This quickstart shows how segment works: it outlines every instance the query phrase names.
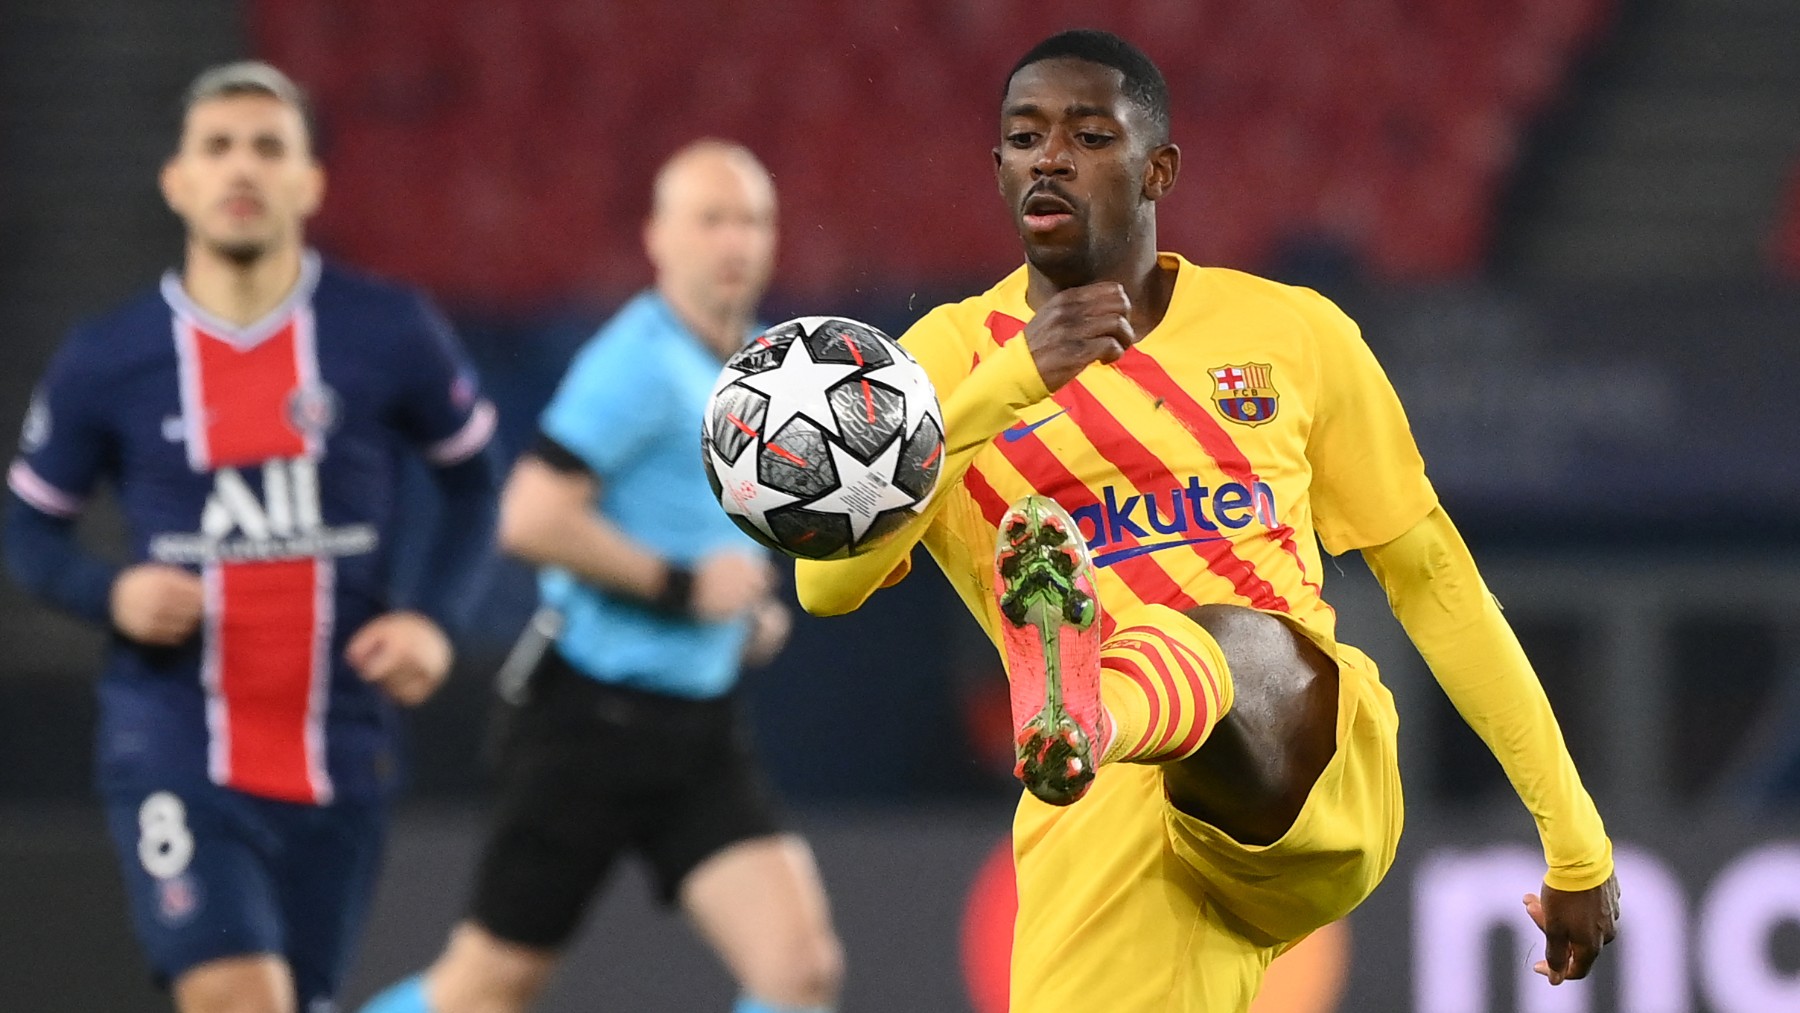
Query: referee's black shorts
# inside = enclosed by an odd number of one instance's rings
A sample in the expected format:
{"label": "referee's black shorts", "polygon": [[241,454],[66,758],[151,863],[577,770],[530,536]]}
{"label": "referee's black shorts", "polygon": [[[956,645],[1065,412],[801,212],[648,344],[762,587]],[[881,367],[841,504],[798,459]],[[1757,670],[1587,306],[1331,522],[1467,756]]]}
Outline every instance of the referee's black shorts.
{"label": "referee's black shorts", "polygon": [[530,680],[528,699],[513,712],[501,748],[496,820],[478,869],[471,915],[498,938],[534,948],[560,949],[575,931],[586,907],[618,857],[633,850],[648,862],[663,903],[672,904],[685,877],[707,858],[732,844],[782,832],[771,796],[753,757],[735,697],[696,701],[602,683],[578,673],[551,647]]}

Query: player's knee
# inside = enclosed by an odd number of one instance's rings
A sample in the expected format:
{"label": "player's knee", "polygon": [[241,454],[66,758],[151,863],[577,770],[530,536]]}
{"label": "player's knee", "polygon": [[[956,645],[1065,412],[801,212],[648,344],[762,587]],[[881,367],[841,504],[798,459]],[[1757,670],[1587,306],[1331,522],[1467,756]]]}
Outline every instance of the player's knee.
{"label": "player's knee", "polygon": [[1333,669],[1329,659],[1290,624],[1274,616],[1244,606],[1212,604],[1197,607],[1184,613],[1215,639],[1228,664],[1238,708],[1254,710],[1305,695],[1313,683]]}
{"label": "player's knee", "polygon": [[804,1008],[834,1004],[839,994],[844,973],[844,961],[841,944],[828,929],[796,936],[770,947],[746,968],[746,980],[741,983],[748,994],[767,1003]]}
{"label": "player's knee", "polygon": [[1235,655],[1258,656],[1286,646],[1291,632],[1285,623],[1271,615],[1248,607],[1224,604],[1209,604],[1198,606],[1183,613],[1212,636],[1229,658]]}
{"label": "player's knee", "polygon": [[291,995],[253,994],[215,992],[178,1000],[179,1013],[296,1013],[295,1003]]}
{"label": "player's knee", "polygon": [[291,977],[285,964],[277,958],[266,955],[252,955],[211,961],[184,972],[175,981],[173,991],[176,1006],[181,1013],[297,1013]]}

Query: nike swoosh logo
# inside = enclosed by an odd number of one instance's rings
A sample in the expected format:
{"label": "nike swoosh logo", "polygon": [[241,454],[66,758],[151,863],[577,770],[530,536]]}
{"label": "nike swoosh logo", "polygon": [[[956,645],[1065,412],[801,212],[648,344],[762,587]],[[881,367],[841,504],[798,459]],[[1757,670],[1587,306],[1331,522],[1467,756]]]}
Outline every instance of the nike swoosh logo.
{"label": "nike swoosh logo", "polygon": [[1016,442],[1062,415],[1066,414],[1066,410],[1062,410],[1028,425],[1021,424],[1003,431],[1002,436],[1007,442]]}

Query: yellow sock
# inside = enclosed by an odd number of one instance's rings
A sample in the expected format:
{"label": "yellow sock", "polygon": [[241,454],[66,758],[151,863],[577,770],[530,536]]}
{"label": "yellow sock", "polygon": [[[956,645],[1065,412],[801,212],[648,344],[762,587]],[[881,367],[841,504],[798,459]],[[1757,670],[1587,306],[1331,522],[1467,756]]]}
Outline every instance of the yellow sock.
{"label": "yellow sock", "polygon": [[1112,724],[1112,736],[1100,762],[1158,763],[1185,758],[1198,750],[1230,707],[1234,697],[1227,659],[1212,636],[1185,615],[1166,606],[1153,604],[1120,616],[1119,626],[1101,648],[1101,697]]}

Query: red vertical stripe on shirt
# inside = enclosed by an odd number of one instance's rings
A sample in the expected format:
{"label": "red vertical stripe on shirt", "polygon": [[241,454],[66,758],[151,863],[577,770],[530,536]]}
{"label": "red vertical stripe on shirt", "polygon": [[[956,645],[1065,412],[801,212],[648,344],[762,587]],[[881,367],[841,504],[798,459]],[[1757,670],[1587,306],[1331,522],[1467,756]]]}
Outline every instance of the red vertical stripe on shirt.
{"label": "red vertical stripe on shirt", "polygon": [[303,433],[290,421],[292,397],[301,384],[296,354],[296,324],[291,320],[278,331],[248,348],[242,348],[194,326],[193,354],[197,357],[199,394],[205,442],[213,468],[251,464],[275,457],[298,457],[308,451]]}
{"label": "red vertical stripe on shirt", "polygon": [[303,803],[325,802],[330,787],[320,782],[325,760],[313,752],[322,746],[317,726],[325,716],[315,712],[316,680],[329,678],[330,665],[319,653],[330,649],[319,633],[327,606],[319,592],[321,561],[305,560],[219,564],[219,613],[213,624],[218,671],[216,691],[223,699],[226,751],[225,785],[259,796]]}

